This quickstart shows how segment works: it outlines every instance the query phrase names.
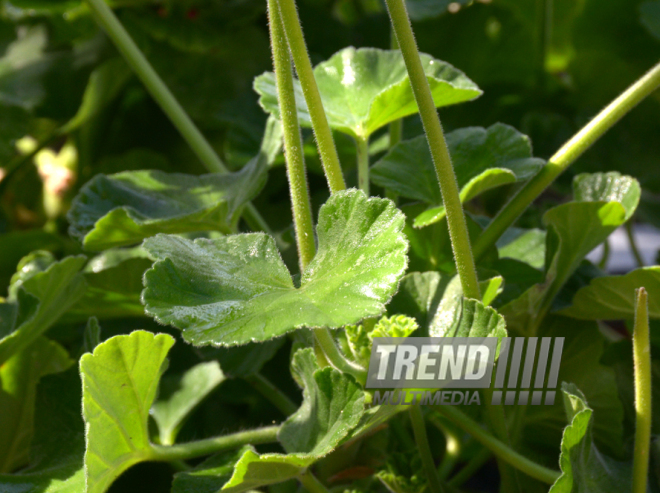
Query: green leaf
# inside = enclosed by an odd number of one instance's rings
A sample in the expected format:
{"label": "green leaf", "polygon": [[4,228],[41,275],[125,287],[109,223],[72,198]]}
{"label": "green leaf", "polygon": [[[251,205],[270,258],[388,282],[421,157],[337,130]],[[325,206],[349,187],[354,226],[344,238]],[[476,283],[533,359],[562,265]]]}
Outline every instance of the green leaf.
{"label": "green leaf", "polygon": [[164,445],[172,445],[184,421],[193,410],[199,404],[218,386],[224,381],[225,377],[217,362],[207,362],[198,364],[183,374],[172,378],[163,378],[158,399],[151,408],[151,413],[158,426],[160,439],[160,443]]}
{"label": "green leaf", "polygon": [[361,388],[352,377],[330,367],[319,369],[312,348],[299,350],[294,356],[291,368],[303,385],[303,402],[300,408],[284,422],[278,436],[280,441],[287,452],[319,457],[326,455],[333,450],[348,433],[358,424],[364,409],[364,395]]}
{"label": "green leaf", "polygon": [[594,173],[590,174],[586,173],[575,176],[573,182],[574,200],[582,202],[619,202],[625,208],[625,221],[629,220],[632,216],[639,202],[641,195],[641,188],[637,180],[629,176],[623,175],[617,172],[609,172],[605,173]]}
{"label": "green leaf", "polygon": [[[466,202],[489,189],[506,184],[527,180],[537,173],[545,161],[532,157],[532,148],[529,138],[508,125],[497,123],[486,129],[479,127],[470,127],[459,129],[447,134],[447,143],[453,162],[462,202]],[[424,135],[413,139],[399,143],[372,167],[371,178],[374,183],[405,197],[423,201],[433,206],[415,218],[414,227],[422,227],[436,222],[446,216],[435,171],[428,144]]]}
{"label": "green leaf", "polygon": [[609,276],[596,278],[587,286],[580,289],[573,299],[573,304],[557,313],[580,319],[595,320],[606,320],[633,319],[635,311],[635,290],[641,287],[645,287],[649,294],[649,316],[653,318],[660,318],[660,266],[654,266],[634,270],[623,276]]}
{"label": "green leaf", "polygon": [[182,329],[184,339],[195,345],[212,344],[230,346],[271,339],[301,327],[339,327],[355,323],[363,318],[381,315],[393,294],[406,267],[407,244],[402,234],[404,218],[390,200],[366,197],[361,191],[349,190],[333,195],[321,208],[317,227],[318,249],[316,256],[302,275],[300,288],[296,288],[290,274],[282,261],[272,238],[261,233],[230,236],[213,240],[199,239],[193,242],[176,236],[159,235],[144,242],[144,247],[158,260],[145,275],[143,298],[147,312],[161,322]]}
{"label": "green leaf", "polygon": [[616,461],[601,453],[594,445],[592,439],[592,411],[583,395],[575,385],[563,383],[562,388],[566,413],[569,423],[564,432],[561,445],[560,466],[562,474],[551,488],[549,493],[569,493],[577,491],[600,493],[617,493],[623,491],[629,491],[632,478],[631,464]]}
{"label": "green leaf", "polygon": [[21,284],[16,291],[16,299],[7,303],[0,304],[0,365],[12,356],[30,345],[59,319],[83,294],[86,288],[84,279],[80,271],[86,260],[84,256],[66,258],[49,266],[45,271],[35,273]]}
{"label": "green leaf", "polygon": [[38,338],[34,343],[11,357],[0,366],[0,431],[0,472],[11,472],[18,467],[27,464],[33,429],[36,388],[41,377],[52,373],[61,372],[73,364],[66,351],[58,344],[43,338]]}
{"label": "green leaf", "polygon": [[505,258],[514,259],[527,264],[536,269],[541,269],[544,267],[546,250],[546,231],[534,229],[509,228],[497,242],[498,253],[500,258]]}
{"label": "green leaf", "polygon": [[88,288],[83,296],[66,314],[63,319],[69,322],[76,322],[83,321],[93,316],[103,319],[130,317],[144,317],[144,310],[140,298],[142,287],[142,280],[144,273],[152,264],[147,252],[140,247],[120,249],[109,249],[90,259],[84,270],[84,274]]}
{"label": "green leaf", "polygon": [[482,302],[473,299],[461,298],[454,307],[446,306],[442,304],[429,330],[429,336],[434,337],[496,337],[501,338],[507,336],[506,325],[504,317],[491,307],[485,306]]}
{"label": "green leaf", "polygon": [[423,327],[427,327],[431,320],[435,312],[440,301],[440,297],[451,277],[435,271],[427,272],[412,272],[405,275],[402,279],[399,286],[399,290],[388,306],[388,312],[392,314],[399,313],[414,317],[419,325]]}
{"label": "green leaf", "polygon": [[152,455],[148,426],[149,410],[156,396],[159,381],[167,365],[166,355],[175,341],[171,336],[164,334],[155,335],[144,331],[135,331],[128,335],[116,336],[97,346],[92,354],[86,353],[80,360],[80,369],[83,385],[83,415],[86,425],[85,475],[88,493],[103,493],[120,474],[134,464],[150,459]]}
{"label": "green leaf", "polygon": [[391,317],[382,317],[376,324],[373,329],[369,334],[369,338],[372,339],[376,337],[409,337],[414,331],[418,329],[418,325],[415,320],[405,316],[406,315],[396,315]]}
{"label": "green leaf", "polygon": [[175,474],[172,486],[172,493],[215,493],[219,492],[232,476],[235,465],[246,452],[255,450],[250,446],[246,446],[236,451],[231,451],[214,455],[203,462],[191,470]]}
{"label": "green leaf", "polygon": [[[399,51],[349,47],[337,52],[328,60],[316,66],[314,72],[330,126],[334,129],[358,138],[365,138],[386,124],[417,112],[417,106],[409,81],[404,61]],[[481,92],[477,86],[461,72],[449,64],[421,53],[421,59],[431,90],[436,107],[441,107],[471,100],[479,96]],[[260,103],[265,110],[279,118],[279,110],[273,73],[265,73],[255,79],[254,87],[260,96]],[[300,84],[295,80],[296,98],[299,118],[301,125],[312,126]]]}
{"label": "green leaf", "polygon": [[77,369],[72,368],[65,372],[47,376],[40,381],[37,389],[35,417],[35,430],[31,445],[29,465],[16,474],[0,474],[0,490],[15,493],[79,493],[85,489],[85,481],[83,465],[84,445],[84,425],[80,411],[81,395],[81,382]]}
{"label": "green leaf", "polygon": [[653,36],[660,40],[660,1],[653,0],[644,2],[640,6],[640,21]]}
{"label": "green leaf", "polygon": [[254,451],[247,449],[236,464],[231,478],[224,486],[221,491],[225,493],[238,493],[285,481],[291,479],[296,478],[308,468],[316,459],[310,456],[295,454],[286,455],[276,454],[269,454],[259,455]]}
{"label": "green leaf", "polygon": [[530,288],[519,298],[502,307],[500,311],[506,316],[508,325],[519,330],[534,330],[534,324],[547,313],[554,298],[588,253],[605,240],[615,229],[623,224],[633,213],[639,200],[640,188],[636,179],[613,173],[597,173],[589,175],[579,175],[574,182],[574,193],[576,201],[561,205],[546,212],[542,220],[548,229],[546,240],[546,266],[545,281]]}
{"label": "green leaf", "polygon": [[98,175],[84,186],[74,201],[67,216],[71,224],[69,232],[73,236],[81,240],[85,249],[98,251],[113,247],[135,244],[158,233],[179,233],[197,231],[219,231],[230,234],[239,216],[243,205],[254,197],[263,186],[266,178],[266,160],[259,156],[238,172],[230,174],[212,174],[197,176],[174,173],[170,174],[158,171],[143,171],[123,172],[108,176]]}
{"label": "green leaf", "polygon": [[232,477],[222,488],[222,492],[237,493],[296,478],[317,460],[331,452],[350,432],[359,423],[364,411],[364,394],[361,388],[352,377],[330,367],[320,369],[316,361],[313,348],[306,348],[296,352],[292,364],[293,377],[303,385],[303,403],[299,409],[285,421],[278,435],[280,441],[288,454],[269,454],[259,455],[253,450],[246,450],[236,464]]}

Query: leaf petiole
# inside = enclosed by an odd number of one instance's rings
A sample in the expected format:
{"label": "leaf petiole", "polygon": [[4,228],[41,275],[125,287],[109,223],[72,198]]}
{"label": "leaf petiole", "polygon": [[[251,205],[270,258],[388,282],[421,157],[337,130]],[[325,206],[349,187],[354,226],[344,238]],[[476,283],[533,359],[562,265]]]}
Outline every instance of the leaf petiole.
{"label": "leaf petiole", "polygon": [[286,166],[292,205],[300,270],[302,273],[315,254],[316,249],[311,208],[305,166],[301,136],[297,113],[295,98],[292,67],[277,0],[268,0],[269,25],[271,38],[271,47],[277,87],[278,98],[281,109]]}
{"label": "leaf petiole", "polygon": [[601,137],[605,133],[640,102],[660,87],[660,62],[612,102],[558,150],[550,159],[543,169],[522,187],[510,201],[502,208],[475,242],[473,248],[474,257],[478,260],[493,246],[502,235],[549,185]]}
{"label": "leaf petiole", "polygon": [[463,289],[464,294],[467,298],[480,299],[479,285],[466,222],[460,198],[458,185],[440,121],[426,75],[421,61],[404,0],[386,0],[387,6],[394,32],[403,56],[429,145],[446,211],[448,226],[458,273]]}
{"label": "leaf petiole", "polygon": [[[436,410],[473,437],[493,453],[496,457],[500,458],[526,474],[547,484],[553,484],[559,476],[559,472],[545,467],[534,462],[517,452],[482,428],[480,424],[470,418],[455,407],[451,406],[437,406]],[[433,421],[433,415],[430,419]]]}
{"label": "leaf petiole", "polygon": [[277,0],[287,40],[307,105],[321,160],[331,193],[343,190],[346,188],[337,151],[335,146],[334,139],[325,112],[305,42],[300,21],[294,0]]}
{"label": "leaf petiole", "polygon": [[410,417],[414,435],[417,446],[429,484],[430,493],[441,493],[447,491],[440,478],[435,465],[428,439],[426,427],[423,414],[420,405],[417,404],[410,407]]}
{"label": "leaf petiole", "polygon": [[281,426],[270,426],[257,429],[244,431],[218,437],[167,446],[151,444],[151,453],[147,460],[168,462],[192,459],[236,448],[249,444],[258,444],[273,443],[277,442],[277,435]]}
{"label": "leaf petiole", "polygon": [[247,382],[273,404],[286,416],[288,416],[296,412],[298,406],[269,380],[260,373],[257,373],[246,378]]}
{"label": "leaf petiole", "polygon": [[359,365],[347,359],[341,352],[336,345],[332,335],[328,328],[318,328],[313,330],[316,341],[319,345],[328,360],[333,367],[345,373],[351,374],[361,385],[365,384],[367,376],[367,371]]}
{"label": "leaf petiole", "polygon": [[355,140],[356,144],[358,179],[358,188],[364,192],[368,197],[370,193],[369,168],[368,137],[357,137]]}

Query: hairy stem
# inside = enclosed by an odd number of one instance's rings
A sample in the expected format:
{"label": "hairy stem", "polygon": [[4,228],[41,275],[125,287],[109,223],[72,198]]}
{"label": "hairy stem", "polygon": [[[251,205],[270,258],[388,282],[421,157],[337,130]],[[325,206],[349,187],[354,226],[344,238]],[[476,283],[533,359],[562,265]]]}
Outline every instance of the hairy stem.
{"label": "hairy stem", "polygon": [[338,348],[329,329],[325,328],[318,328],[313,330],[315,338],[330,364],[335,368],[345,373],[353,375],[362,386],[366,382],[367,372],[364,368],[349,360],[346,357]]}
{"label": "hairy stem", "polygon": [[482,233],[475,243],[473,251],[475,258],[479,259],[521,215],[527,208],[555,179],[573,163],[588,149],[608,130],[645,98],[656,90],[660,85],[660,62],[612,102],[566,143],[553,155],[543,169],[521,188],[518,192],[499,212]]}
{"label": "hairy stem", "polygon": [[458,186],[441,124],[421,61],[405,5],[404,0],[386,0],[391,22],[404,59],[429,145],[441,191],[444,205],[446,210],[450,236],[458,273],[463,289],[464,295],[469,298],[480,299],[479,285],[466,222],[459,194]]}
{"label": "hairy stem", "polygon": [[294,0],[277,0],[287,40],[307,105],[321,160],[331,193],[343,190],[346,188],[332,132],[329,126],[308,53],[300,21]]}
{"label": "hairy stem", "polygon": [[308,470],[301,474],[298,479],[304,487],[309,493],[329,493],[329,490]]}
{"label": "hairy stem", "polygon": [[[228,169],[209,143],[162,80],[104,0],[86,0],[94,19],[110,38],[127,63],[142,82],[148,91],[200,160],[210,172],[227,173]],[[248,203],[245,208],[244,216],[249,226],[253,229],[271,232],[266,223],[252,204]]]}
{"label": "hairy stem", "polygon": [[285,416],[289,416],[297,411],[298,406],[286,395],[269,380],[260,373],[256,373],[245,378],[247,382],[281,411]]}
{"label": "hairy stem", "polygon": [[312,217],[301,136],[296,107],[291,61],[278,6],[276,0],[268,0],[268,10],[272,52],[283,131],[286,166],[291,198],[300,270],[302,272],[313,258],[316,250]]}
{"label": "hairy stem", "polygon": [[632,221],[625,222],[625,228],[629,243],[632,254],[636,262],[638,267],[644,267],[645,263],[640,251],[635,240],[634,233],[633,225]]}
{"label": "hairy stem", "polygon": [[417,446],[427,478],[429,485],[429,489],[431,493],[443,493],[445,489],[441,481],[436,468],[429,443],[426,427],[423,414],[420,405],[418,404],[410,406],[410,416],[414,435]]}
{"label": "hairy stem", "polygon": [[[506,418],[503,406],[499,405],[492,405],[492,389],[487,387],[484,391],[486,411],[489,424],[495,436],[507,446],[511,446],[511,441],[509,433],[507,429]],[[498,466],[501,476],[502,490],[512,492],[518,490],[518,479],[515,470],[508,466],[503,458],[497,457]]]}
{"label": "hairy stem", "polygon": [[170,462],[180,460],[188,460],[220,452],[237,448],[249,444],[256,444],[273,443],[277,442],[277,436],[280,426],[271,426],[258,429],[238,432],[233,434],[170,446],[152,445],[152,452],[149,460]]}
{"label": "hairy stem", "polygon": [[553,484],[560,474],[559,472],[533,462],[493,436],[478,423],[455,407],[451,406],[436,406],[435,409],[462,429],[473,437],[493,453],[496,457],[500,458],[531,477],[535,478],[547,484]]}
{"label": "hairy stem", "polygon": [[362,138],[358,137],[356,140],[357,164],[358,174],[358,188],[364,192],[368,196],[370,192],[369,171],[368,137]]}
{"label": "hairy stem", "polygon": [[647,489],[647,478],[648,472],[652,417],[652,404],[651,357],[647,292],[642,286],[637,291],[637,298],[633,338],[636,423],[633,468],[633,493],[644,493]]}

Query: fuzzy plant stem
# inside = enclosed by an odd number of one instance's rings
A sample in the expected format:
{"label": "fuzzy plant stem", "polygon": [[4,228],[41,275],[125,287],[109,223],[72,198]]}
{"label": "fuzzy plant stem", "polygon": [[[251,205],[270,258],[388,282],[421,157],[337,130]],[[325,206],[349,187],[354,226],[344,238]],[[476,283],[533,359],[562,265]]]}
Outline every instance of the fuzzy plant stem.
{"label": "fuzzy plant stem", "polygon": [[476,259],[481,258],[489,248],[493,246],[502,235],[549,185],[601,137],[605,133],[640,102],[660,87],[660,62],[612,102],[567,142],[554,154],[540,172],[524,185],[518,192],[499,212],[475,242],[473,252]]}
{"label": "fuzzy plant stem", "polygon": [[[86,0],[91,12],[97,24],[103,28],[127,63],[142,82],[155,100],[200,160],[210,172],[227,173],[228,169],[209,143],[162,80],[104,0]],[[245,208],[244,217],[252,229],[270,232],[266,223],[252,204],[248,203]]]}
{"label": "fuzzy plant stem", "polygon": [[447,482],[450,487],[458,488],[464,484],[469,479],[475,475],[485,464],[491,458],[492,454],[489,449],[483,448],[476,454],[471,457],[462,469],[461,469]]}
{"label": "fuzzy plant stem", "polygon": [[277,442],[277,434],[281,426],[271,426],[252,430],[243,431],[219,437],[200,440],[192,442],[177,444],[169,446],[156,445],[152,445],[149,460],[170,462],[180,460],[188,460],[220,452],[237,448],[249,444],[257,445],[255,444],[273,443]]}
{"label": "fuzzy plant stem", "polygon": [[280,410],[285,416],[289,416],[296,412],[298,406],[286,395],[269,380],[260,373],[257,373],[246,377],[246,381],[256,390],[261,394]]}
{"label": "fuzzy plant stem", "polygon": [[368,197],[370,193],[369,168],[368,137],[357,137],[356,140],[357,164],[358,174],[358,188],[364,192]]}
{"label": "fuzzy plant stem", "polygon": [[283,129],[285,158],[291,198],[298,253],[300,272],[303,272],[314,256],[316,251],[311,208],[308,189],[302,142],[296,107],[291,60],[277,2],[277,0],[268,0],[268,9],[271,44],[279,105]]}
{"label": "fuzzy plant stem", "polygon": [[633,344],[636,423],[635,434],[633,468],[633,480],[632,493],[645,493],[647,489],[647,478],[648,472],[652,417],[652,406],[651,357],[647,293],[644,287],[637,289]]}
{"label": "fuzzy plant stem", "polygon": [[559,472],[545,467],[534,462],[520,454],[504,443],[496,438],[487,431],[478,423],[453,406],[435,406],[438,412],[454,423],[464,431],[472,436],[479,442],[492,452],[498,458],[500,458],[524,473],[547,484],[553,484],[559,476]]}
{"label": "fuzzy plant stem", "polygon": [[346,188],[337,151],[335,145],[333,136],[329,125],[306,46],[300,21],[294,0],[277,0],[288,44],[307,105],[321,160],[331,193],[340,191]]}
{"label": "fuzzy plant stem", "polygon": [[446,490],[441,480],[435,465],[431,449],[428,440],[427,432],[423,414],[420,405],[418,404],[410,406],[410,417],[414,436],[427,478],[429,485],[429,489],[431,493],[444,493]]}
{"label": "fuzzy plant stem", "polygon": [[634,229],[632,221],[625,222],[625,228],[629,243],[632,254],[636,262],[638,267],[644,267],[645,263],[637,244],[635,238],[634,233]]}
{"label": "fuzzy plant stem", "polygon": [[308,470],[301,474],[298,478],[300,482],[309,493],[330,493],[328,489]]}
{"label": "fuzzy plant stem", "polygon": [[454,256],[464,295],[469,298],[481,299],[475,265],[466,222],[460,198],[458,186],[441,124],[421,61],[404,0],[386,0],[387,6],[394,31],[403,56],[429,145],[441,191],[444,205],[447,212],[447,219]]}
{"label": "fuzzy plant stem", "polygon": [[338,348],[329,329],[325,328],[318,328],[313,330],[316,342],[318,343],[330,364],[335,368],[345,373],[352,374],[360,384],[364,385],[367,377],[367,370],[361,366],[349,360]]}

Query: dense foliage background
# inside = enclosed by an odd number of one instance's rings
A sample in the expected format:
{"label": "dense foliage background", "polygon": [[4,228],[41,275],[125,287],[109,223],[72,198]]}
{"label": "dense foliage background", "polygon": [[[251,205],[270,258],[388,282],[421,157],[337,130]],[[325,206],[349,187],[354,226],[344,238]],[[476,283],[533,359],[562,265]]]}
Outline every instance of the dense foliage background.
{"label": "dense foliage background", "polygon": [[[3,297],[21,258],[35,250],[48,250],[56,257],[83,252],[79,242],[69,237],[66,215],[72,196],[95,174],[144,169],[201,174],[205,169],[95,24],[85,6],[76,0],[1,0],[0,33],[0,284]],[[441,109],[445,131],[468,126],[486,127],[501,121],[530,136],[536,156],[547,159],[590,118],[660,59],[660,1],[616,0],[408,0],[408,4],[420,50],[459,68],[485,92],[475,101]],[[267,118],[252,87],[254,77],[272,69],[264,0],[113,0],[108,2],[184,107],[229,166],[237,170],[258,153]],[[656,93],[629,114],[560,178],[521,219],[519,226],[539,227],[543,211],[568,199],[572,177],[581,172],[616,171],[637,177],[644,190],[634,220],[660,227],[660,93]],[[48,334],[74,355],[81,353],[88,316],[99,316],[103,339],[139,328],[180,335],[144,316],[139,299],[143,273],[152,262],[143,257],[124,258],[105,256],[85,272],[95,291],[69,310]],[[387,13],[379,0],[299,0],[298,7],[313,64],[320,63],[345,46],[390,48],[391,39]],[[185,441],[281,420],[283,416],[243,379],[223,381],[222,392],[214,391],[187,423],[179,436]],[[269,171],[267,186],[253,203],[289,247],[282,255],[292,273],[298,272],[284,159],[280,153]],[[166,464],[140,464],[123,475],[110,491],[170,491],[173,470]],[[263,353],[264,373],[298,403],[301,394],[287,371],[291,344],[280,339]],[[233,353],[195,348],[180,341],[173,347],[166,380],[204,359],[220,358],[231,369]],[[310,129],[303,130],[314,216],[329,195]],[[558,450],[563,422],[520,446],[537,460],[556,468],[556,455],[542,456],[545,449]],[[355,454],[348,478],[358,480],[362,474],[385,464],[384,447],[376,439]],[[493,216],[512,190],[499,188],[470,203],[467,208],[476,215]],[[337,132],[336,139],[348,186],[356,186],[355,148],[351,139]],[[468,487],[493,491],[497,468],[491,460]],[[318,472],[323,479],[332,478],[348,466],[337,457],[322,464]],[[371,139],[372,163],[387,149],[387,129],[380,130]],[[622,456],[623,442],[604,433],[596,438],[613,456]],[[423,134],[417,115],[404,119],[404,138]],[[630,395],[622,397],[624,406],[612,412],[631,421]],[[443,266],[412,258],[415,270],[443,270]],[[289,482],[270,490],[293,491],[297,483]],[[610,370],[620,363],[612,350]],[[31,159],[36,145],[45,148]],[[609,427],[606,416],[598,428]],[[373,195],[385,193],[376,186]],[[121,286],[119,293],[108,286]]]}

